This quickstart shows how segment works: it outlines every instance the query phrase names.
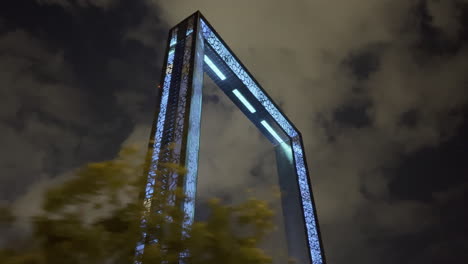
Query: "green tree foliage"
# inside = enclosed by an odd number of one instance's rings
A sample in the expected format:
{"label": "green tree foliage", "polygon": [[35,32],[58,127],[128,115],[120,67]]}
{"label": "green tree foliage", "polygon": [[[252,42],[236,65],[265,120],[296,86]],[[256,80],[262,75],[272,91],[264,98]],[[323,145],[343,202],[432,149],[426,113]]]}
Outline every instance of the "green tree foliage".
{"label": "green tree foliage", "polygon": [[[185,259],[184,263],[195,264],[241,264],[270,264],[272,259],[257,247],[263,237],[273,228],[272,221],[273,213],[265,202],[252,198],[239,205],[223,206],[219,200],[213,199],[209,202],[211,213],[206,222],[196,222],[189,228],[183,225],[185,217],[178,204],[185,199],[180,190],[168,192],[158,192],[158,185],[155,192],[160,194],[144,204],[141,198],[141,192],[145,183],[145,177],[141,177],[145,164],[134,164],[136,152],[132,147],[122,151],[115,160],[89,164],[78,170],[75,176],[64,183],[49,189],[44,198],[43,212],[33,218],[33,232],[25,247],[0,249],[0,264],[57,264],[132,263],[136,260],[145,263],[177,263],[182,255]],[[135,257],[135,245],[144,239],[150,242],[145,248],[144,253]],[[167,163],[168,168],[181,174],[183,169]],[[6,209],[2,209],[8,216],[4,222],[11,222],[12,218]],[[169,201],[178,201],[175,205]]]}

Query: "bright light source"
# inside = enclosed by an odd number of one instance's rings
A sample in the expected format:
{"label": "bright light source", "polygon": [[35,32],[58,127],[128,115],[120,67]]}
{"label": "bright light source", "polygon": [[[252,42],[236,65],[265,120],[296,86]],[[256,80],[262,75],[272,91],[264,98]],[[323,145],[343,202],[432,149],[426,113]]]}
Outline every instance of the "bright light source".
{"label": "bright light source", "polygon": [[204,60],[208,65],[216,74],[221,80],[225,80],[226,78],[224,74],[217,68],[219,67],[216,67],[216,66],[205,54],[204,59]]}
{"label": "bright light source", "polygon": [[275,139],[280,143],[284,142],[283,141],[281,138],[268,123],[264,120],[262,120],[261,123]]}
{"label": "bright light source", "polygon": [[255,113],[256,111],[255,109],[241,93],[236,89],[234,89],[233,92],[236,96],[247,108],[251,113]]}
{"label": "bright light source", "polygon": [[172,38],[170,43],[170,47],[172,47],[177,44],[177,39],[176,38]]}
{"label": "bright light source", "polygon": [[186,33],[186,36],[190,35],[193,31],[193,29],[188,29]]}
{"label": "bright light source", "polygon": [[283,149],[285,150],[286,154],[288,160],[292,162],[293,158],[293,153],[291,148],[290,143],[286,142],[284,142],[280,144]]}

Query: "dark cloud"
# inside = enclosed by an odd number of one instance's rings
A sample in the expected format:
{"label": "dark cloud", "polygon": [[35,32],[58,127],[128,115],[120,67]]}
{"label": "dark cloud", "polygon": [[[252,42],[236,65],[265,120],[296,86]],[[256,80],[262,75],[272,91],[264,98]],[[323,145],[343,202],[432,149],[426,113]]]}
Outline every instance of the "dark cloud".
{"label": "dark cloud", "polygon": [[340,108],[334,112],[334,119],[333,117],[334,122],[338,123],[344,126],[350,126],[358,128],[367,126],[371,125],[371,121],[368,113],[369,105],[365,103],[356,103],[352,104],[344,105]]}
{"label": "dark cloud", "polygon": [[[150,49],[124,36],[124,31],[141,23],[137,14],[116,18],[119,8],[142,13],[142,5],[122,6],[112,6],[115,13],[108,10],[104,12],[78,6],[74,11],[75,16],[70,16],[67,9],[62,9],[52,5],[33,5],[18,2],[1,8],[3,29],[0,33],[0,94],[2,102],[0,106],[0,126],[2,146],[0,172],[1,200],[14,200],[24,193],[32,184],[55,177],[87,161],[112,158],[120,147],[120,143],[128,137],[138,122],[151,120],[155,92],[154,88],[158,78],[156,62],[151,56],[157,57],[154,49]],[[46,14],[50,17],[45,21],[36,14]],[[25,16],[17,17],[18,12]]]}
{"label": "dark cloud", "polygon": [[1,183],[2,189],[2,199],[14,197],[15,193],[23,192],[28,182],[32,182],[43,177],[52,170],[58,169],[70,162],[75,151],[79,144],[80,138],[74,128],[79,125],[88,123],[87,112],[84,108],[80,107],[80,102],[86,101],[86,97],[74,89],[73,84],[67,82],[70,73],[68,67],[63,61],[63,52],[48,50],[41,41],[22,31],[17,30],[5,34],[0,37],[0,55],[1,79],[0,91],[2,100],[0,122],[2,134],[1,140],[3,147],[1,163],[2,173]]}
{"label": "dark cloud", "polygon": [[114,6],[120,2],[119,0],[36,0],[36,2],[42,5],[57,5],[67,9],[67,10],[71,11],[75,8],[87,8],[92,7],[97,8],[108,9]]}

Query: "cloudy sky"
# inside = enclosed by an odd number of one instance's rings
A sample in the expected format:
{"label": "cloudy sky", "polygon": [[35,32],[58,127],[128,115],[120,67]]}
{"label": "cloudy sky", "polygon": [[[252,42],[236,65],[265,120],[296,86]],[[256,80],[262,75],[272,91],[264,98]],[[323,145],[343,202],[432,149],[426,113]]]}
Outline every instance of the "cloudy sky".
{"label": "cloudy sky", "polygon": [[[258,0],[217,1],[213,0],[35,0],[18,1],[3,1],[0,5],[0,166],[0,200],[13,204],[24,214],[34,210],[34,203],[41,188],[87,162],[113,158],[124,143],[138,142],[144,150],[149,134],[168,29],[195,11],[200,10],[302,133],[306,149],[328,263],[463,263],[468,261],[468,222],[465,205],[468,201],[468,143],[465,139],[468,130],[468,0],[292,0],[288,1]],[[207,195],[223,193],[232,194],[249,185],[256,186],[268,175],[274,175],[274,156],[268,143],[211,82],[207,81],[204,103],[199,193]]]}

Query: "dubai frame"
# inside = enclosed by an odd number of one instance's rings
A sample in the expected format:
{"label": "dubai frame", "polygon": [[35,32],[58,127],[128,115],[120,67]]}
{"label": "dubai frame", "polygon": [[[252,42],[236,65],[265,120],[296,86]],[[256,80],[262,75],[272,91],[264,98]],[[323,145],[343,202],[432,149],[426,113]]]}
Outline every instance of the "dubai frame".
{"label": "dubai frame", "polygon": [[[200,133],[203,79],[205,72],[273,145],[276,155],[279,184],[282,195],[282,204],[288,255],[300,263],[323,264],[325,260],[311,187],[301,134],[280,110],[203,16],[200,12],[196,12],[171,29],[169,33],[160,87],[159,108],[153,124],[150,143],[151,161],[145,193],[145,200],[149,201],[154,194],[154,185],[156,180],[162,182],[166,190],[182,187],[188,199],[181,205],[187,217],[186,224],[191,224],[194,219]],[[186,167],[186,173],[182,176],[159,165],[172,162]],[[145,244],[141,243],[136,248],[137,254],[143,252]]]}

